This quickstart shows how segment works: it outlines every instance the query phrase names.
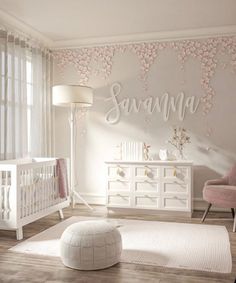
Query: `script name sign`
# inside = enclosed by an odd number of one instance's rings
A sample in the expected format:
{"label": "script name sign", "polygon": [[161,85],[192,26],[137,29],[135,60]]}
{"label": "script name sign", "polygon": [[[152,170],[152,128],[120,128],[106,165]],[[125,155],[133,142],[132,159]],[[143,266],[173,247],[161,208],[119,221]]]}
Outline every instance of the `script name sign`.
{"label": "script name sign", "polygon": [[200,99],[195,96],[186,96],[184,92],[180,92],[175,96],[170,96],[167,92],[161,95],[156,97],[148,96],[146,98],[142,99],[127,97],[120,99],[121,87],[120,83],[116,82],[111,85],[110,92],[110,97],[105,100],[113,103],[112,107],[107,112],[105,118],[109,124],[113,124],[117,123],[120,119],[122,114],[127,115],[134,113],[139,113],[141,110],[148,113],[148,114],[152,114],[156,112],[161,113],[164,121],[168,121],[170,116],[171,112],[177,113],[178,119],[183,122],[187,110],[191,114],[195,113],[200,103]]}

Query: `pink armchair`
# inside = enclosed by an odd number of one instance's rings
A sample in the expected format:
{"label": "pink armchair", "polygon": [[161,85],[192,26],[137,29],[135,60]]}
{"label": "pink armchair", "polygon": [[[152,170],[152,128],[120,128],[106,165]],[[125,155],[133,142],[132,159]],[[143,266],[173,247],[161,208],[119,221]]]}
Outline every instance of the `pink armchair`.
{"label": "pink armchair", "polygon": [[212,205],[213,204],[217,206],[227,208],[231,208],[232,214],[234,219],[233,232],[235,232],[236,226],[235,207],[236,209],[236,165],[234,165],[231,169],[229,173],[225,176],[219,179],[211,180],[207,181],[204,186],[203,193],[203,199],[208,202],[208,205],[206,209],[202,218],[201,222],[205,222],[204,221]]}

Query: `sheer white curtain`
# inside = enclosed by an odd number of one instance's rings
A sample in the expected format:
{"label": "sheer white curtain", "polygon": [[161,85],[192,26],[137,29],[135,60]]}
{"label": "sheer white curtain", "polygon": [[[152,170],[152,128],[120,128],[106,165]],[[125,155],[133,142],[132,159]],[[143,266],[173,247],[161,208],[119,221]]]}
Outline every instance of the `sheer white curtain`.
{"label": "sheer white curtain", "polygon": [[41,47],[31,46],[30,42],[19,38],[13,34],[10,34],[6,31],[0,29],[0,74],[1,78],[0,83],[0,159],[5,159],[20,158],[38,156],[53,156],[53,116],[51,96],[52,76],[52,56],[50,50],[39,48]]}

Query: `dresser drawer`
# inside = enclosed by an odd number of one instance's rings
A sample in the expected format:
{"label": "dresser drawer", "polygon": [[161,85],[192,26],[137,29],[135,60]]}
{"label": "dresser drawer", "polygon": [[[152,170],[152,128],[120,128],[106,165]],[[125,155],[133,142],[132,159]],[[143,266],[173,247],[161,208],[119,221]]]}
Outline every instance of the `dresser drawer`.
{"label": "dresser drawer", "polygon": [[150,180],[159,178],[160,176],[160,168],[156,166],[143,165],[141,166],[135,166],[134,170],[135,178],[136,179],[150,179]]}
{"label": "dresser drawer", "polygon": [[178,196],[165,196],[167,197],[163,197],[163,202],[162,204],[164,209],[177,210],[188,210],[189,208],[189,202],[187,198]]}
{"label": "dresser drawer", "polygon": [[114,180],[109,180],[108,183],[108,191],[128,191],[126,192],[130,191],[131,187],[130,182],[126,181],[115,180],[113,181]]}
{"label": "dresser drawer", "polygon": [[134,186],[135,193],[136,192],[148,192],[159,193],[159,183],[151,181],[135,181]]}
{"label": "dresser drawer", "polygon": [[162,192],[165,193],[169,194],[174,193],[179,193],[188,194],[189,192],[189,187],[188,183],[181,182],[175,181],[167,181],[162,184]]}
{"label": "dresser drawer", "polygon": [[189,167],[179,166],[167,166],[163,167],[163,178],[166,179],[173,179],[173,178],[177,180],[184,181],[190,178],[190,169]]}
{"label": "dresser drawer", "polygon": [[158,196],[150,195],[135,195],[134,202],[134,207],[139,208],[144,208],[155,209],[159,208],[159,204],[160,200]]}
{"label": "dresser drawer", "polygon": [[130,195],[125,194],[121,193],[116,193],[118,194],[109,194],[107,197],[107,205],[110,206],[116,206],[127,207],[131,206],[131,200]]}
{"label": "dresser drawer", "polygon": [[108,169],[108,178],[117,179],[130,179],[131,175],[131,168],[127,166],[119,165],[115,165],[113,166],[109,166]]}

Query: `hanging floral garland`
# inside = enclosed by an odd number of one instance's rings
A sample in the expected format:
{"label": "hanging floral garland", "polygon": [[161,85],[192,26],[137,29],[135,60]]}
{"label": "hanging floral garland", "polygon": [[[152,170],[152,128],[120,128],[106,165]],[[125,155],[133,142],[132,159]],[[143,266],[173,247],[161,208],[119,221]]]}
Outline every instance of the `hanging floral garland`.
{"label": "hanging floral garland", "polygon": [[71,65],[75,67],[79,75],[78,81],[82,85],[86,85],[91,75],[100,76],[105,79],[108,79],[111,74],[112,70],[114,55],[118,52],[123,52],[130,51],[137,55],[140,62],[140,73],[139,78],[144,84],[144,88],[147,89],[147,84],[148,74],[151,67],[157,58],[160,51],[168,48],[175,50],[178,54],[178,59],[183,70],[186,61],[190,58],[197,58],[201,64],[201,83],[204,93],[201,99],[203,104],[203,114],[208,114],[211,110],[213,106],[213,99],[215,95],[215,91],[211,85],[211,80],[215,73],[217,65],[217,53],[220,52],[228,54],[230,56],[232,69],[236,74],[236,37],[217,37],[217,38],[183,40],[168,42],[159,42],[124,44],[109,45],[85,48],[55,50],[53,53],[59,68],[63,71],[66,66]]}

